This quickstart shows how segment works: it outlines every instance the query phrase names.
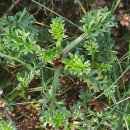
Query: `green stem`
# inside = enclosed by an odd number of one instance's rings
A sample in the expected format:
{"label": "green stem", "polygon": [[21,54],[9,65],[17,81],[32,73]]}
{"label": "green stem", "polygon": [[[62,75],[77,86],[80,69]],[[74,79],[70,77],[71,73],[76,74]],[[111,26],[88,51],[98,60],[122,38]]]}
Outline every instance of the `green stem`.
{"label": "green stem", "polygon": [[53,98],[56,96],[56,90],[58,86],[59,79],[60,73],[60,67],[56,68],[54,68],[54,73],[53,86],[52,92]]}
{"label": "green stem", "polygon": [[61,50],[61,41],[58,40],[56,43],[56,48],[57,50]]}
{"label": "green stem", "polygon": [[91,55],[92,53],[91,57],[93,64],[94,62],[94,51],[92,49]]}
{"label": "green stem", "polygon": [[79,43],[84,39],[88,37],[87,36],[86,33],[83,33],[83,34],[73,41],[66,47],[62,50],[61,55],[64,57],[66,54],[67,53],[75,46]]}
{"label": "green stem", "polygon": [[28,64],[25,62],[21,60],[16,58],[9,55],[3,54],[5,53],[0,52],[0,56],[4,58],[8,58],[9,59],[14,60],[20,63],[30,70],[34,70],[33,69],[30,64]]}
{"label": "green stem", "polygon": [[58,87],[59,80],[60,72],[60,68],[61,70],[60,65],[59,67],[55,67],[54,70],[54,76],[53,83],[52,94],[51,107],[51,111],[52,113],[54,109],[54,105],[56,96],[56,91]]}
{"label": "green stem", "polygon": [[44,80],[44,71],[43,60],[42,61],[41,71],[42,79],[42,92],[44,95],[44,83],[45,85]]}
{"label": "green stem", "polygon": [[129,69],[130,71],[130,65],[123,71],[125,72],[121,72],[123,73],[112,83],[113,84],[109,86],[111,87],[109,87],[102,93],[96,97],[97,98],[92,99],[92,101],[97,99],[102,96],[105,92],[109,91],[109,89],[115,85],[124,75]]}

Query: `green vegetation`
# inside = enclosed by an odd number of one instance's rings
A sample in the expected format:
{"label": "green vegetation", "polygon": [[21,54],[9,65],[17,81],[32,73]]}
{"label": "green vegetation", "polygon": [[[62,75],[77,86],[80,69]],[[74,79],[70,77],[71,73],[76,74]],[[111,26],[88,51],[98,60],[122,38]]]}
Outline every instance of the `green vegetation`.
{"label": "green vegetation", "polygon": [[[1,32],[0,37],[0,57],[1,63],[9,73],[13,70],[16,70],[8,81],[1,83],[1,90],[4,90],[2,98],[6,100],[5,106],[2,106],[4,110],[9,109],[5,111],[13,112],[14,106],[19,104],[25,105],[29,108],[35,108],[35,112],[39,114],[38,119],[40,123],[39,128],[59,130],[61,129],[66,130],[125,130],[125,129],[129,130],[130,126],[130,105],[129,100],[130,89],[129,84],[126,84],[124,76],[130,68],[129,61],[129,49],[126,55],[126,62],[122,62],[117,56],[116,46],[111,34],[111,30],[113,27],[117,27],[118,23],[112,12],[113,13],[115,9],[111,11],[106,7],[105,8],[90,10],[86,15],[82,16],[77,25],[76,25],[80,31],[79,35],[75,34],[71,41],[69,40],[67,30],[65,24],[66,19],[58,14],[56,18],[53,18],[49,28],[45,27],[44,28],[35,24],[36,21],[34,17],[30,15],[26,9],[21,12],[16,13],[14,16],[5,16],[0,21],[0,28]],[[0,123],[0,130],[15,130],[15,121],[21,117],[17,115],[17,119],[9,120],[6,112],[3,112]],[[46,32],[49,38],[47,42],[52,42],[53,44],[42,47],[40,43],[43,38]],[[63,81],[67,76],[72,80],[75,88],[72,88],[70,83],[66,81],[64,85],[69,84],[67,88],[63,85]],[[30,100],[28,97],[28,92],[41,92],[35,98]],[[120,89],[119,81],[122,81],[122,88]],[[13,81],[15,81],[12,85],[7,83]],[[38,81],[37,85],[32,85],[33,83]],[[4,120],[5,116],[9,121]],[[69,22],[74,26],[73,22]]]}

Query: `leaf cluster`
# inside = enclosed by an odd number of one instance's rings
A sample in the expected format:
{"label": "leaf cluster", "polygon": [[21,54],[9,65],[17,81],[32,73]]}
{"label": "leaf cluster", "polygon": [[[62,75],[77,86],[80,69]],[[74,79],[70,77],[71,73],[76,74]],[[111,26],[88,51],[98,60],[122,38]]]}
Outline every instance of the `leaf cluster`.
{"label": "leaf cluster", "polygon": [[65,70],[69,71],[67,72],[73,75],[81,76],[82,75],[86,74],[86,75],[90,72],[91,68],[89,61],[90,60],[85,61],[85,59],[83,55],[75,54],[74,55],[71,53],[69,53],[69,59],[63,59],[62,61],[65,65]]}
{"label": "leaf cluster", "polygon": [[82,25],[83,31],[87,34],[87,38],[94,39],[96,37],[100,36],[104,36],[104,33],[109,31],[108,30],[108,29],[117,25],[115,21],[115,18],[108,9],[106,6],[105,8],[104,8],[97,10],[92,10],[79,21],[83,24]]}
{"label": "leaf cluster", "polygon": [[52,19],[52,24],[50,24],[51,29],[49,29],[49,31],[52,35],[52,38],[55,40],[60,42],[63,41],[64,38],[66,38],[65,31],[66,33],[66,29],[63,27],[65,26],[64,21],[61,17],[57,17]]}
{"label": "leaf cluster", "polygon": [[6,54],[19,58],[24,58],[22,57],[29,54],[33,54],[36,50],[39,50],[38,46],[36,46],[36,42],[38,41],[38,34],[39,30],[37,26],[34,25],[35,19],[27,13],[27,11],[26,9],[22,12],[17,13],[15,16],[7,16],[3,18],[0,22],[0,28],[2,31],[0,43],[1,49],[0,47],[0,51]]}
{"label": "leaf cluster", "polygon": [[15,130],[15,129],[11,122],[4,120],[2,121],[0,121],[0,130]]}

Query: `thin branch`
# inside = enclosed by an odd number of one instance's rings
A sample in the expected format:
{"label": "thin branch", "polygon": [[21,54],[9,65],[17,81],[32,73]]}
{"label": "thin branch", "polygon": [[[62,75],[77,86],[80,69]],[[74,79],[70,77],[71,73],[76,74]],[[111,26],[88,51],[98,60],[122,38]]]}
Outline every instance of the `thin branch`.
{"label": "thin branch", "polygon": [[129,99],[130,99],[130,97],[128,97],[116,103],[116,105],[117,105]]}
{"label": "thin branch", "polygon": [[16,0],[16,1],[12,3],[8,10],[4,13],[2,17],[6,16],[16,5],[20,2],[20,0]]}

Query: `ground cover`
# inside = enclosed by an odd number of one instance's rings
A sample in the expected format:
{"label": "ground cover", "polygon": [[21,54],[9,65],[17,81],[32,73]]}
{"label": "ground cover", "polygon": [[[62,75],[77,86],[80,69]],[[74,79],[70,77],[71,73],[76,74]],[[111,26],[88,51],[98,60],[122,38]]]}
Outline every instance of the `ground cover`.
{"label": "ground cover", "polygon": [[34,0],[26,1],[15,0],[17,1],[1,1],[0,5],[1,9],[0,32],[0,98],[1,117],[0,124],[0,130],[16,130],[34,129],[69,130],[130,130],[130,105],[129,101],[130,87],[129,81],[130,77],[129,53],[130,33],[130,4],[129,0],[125,1],[116,0],[112,1],[99,0],[95,1],[76,0],[74,1],[43,0],[37,1]]}

